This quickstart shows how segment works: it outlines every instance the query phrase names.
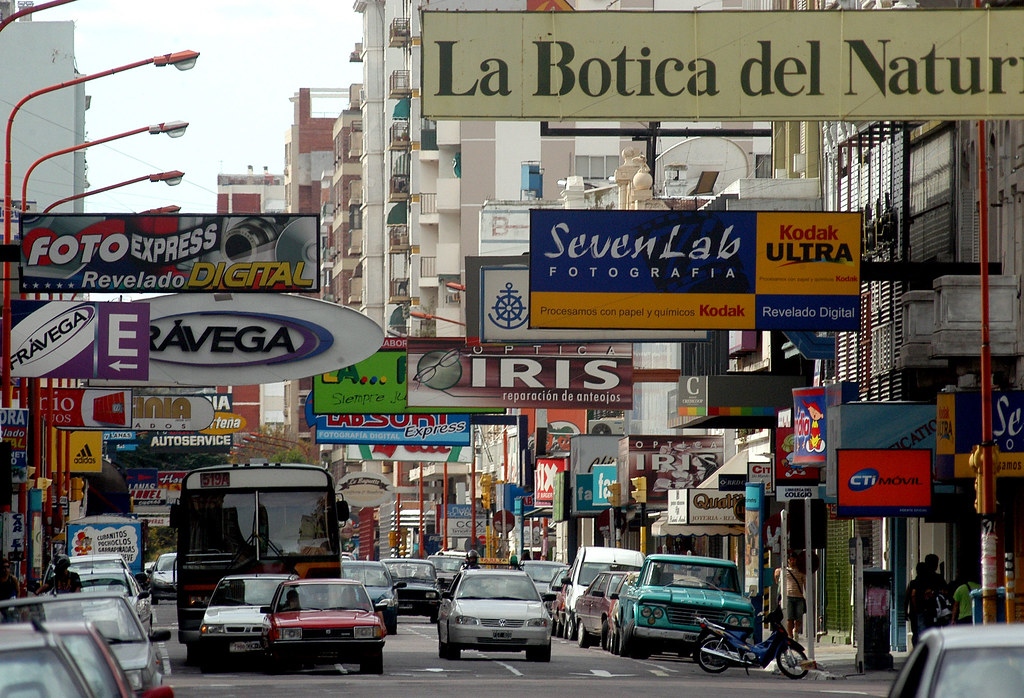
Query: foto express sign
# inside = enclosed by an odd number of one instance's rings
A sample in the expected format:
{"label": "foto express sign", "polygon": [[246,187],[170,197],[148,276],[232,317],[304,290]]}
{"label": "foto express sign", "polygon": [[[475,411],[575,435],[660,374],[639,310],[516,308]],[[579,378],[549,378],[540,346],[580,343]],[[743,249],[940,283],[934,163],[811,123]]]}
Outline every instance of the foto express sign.
{"label": "foto express sign", "polygon": [[837,449],[838,488],[837,493],[837,515],[845,517],[923,516],[930,513],[932,484],[931,470],[932,452],[927,449]]}

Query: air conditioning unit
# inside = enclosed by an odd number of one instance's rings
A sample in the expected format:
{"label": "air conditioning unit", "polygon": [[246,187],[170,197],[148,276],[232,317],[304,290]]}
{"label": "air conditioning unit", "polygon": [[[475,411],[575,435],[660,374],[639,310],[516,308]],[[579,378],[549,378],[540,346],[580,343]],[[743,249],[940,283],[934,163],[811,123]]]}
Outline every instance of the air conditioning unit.
{"label": "air conditioning unit", "polygon": [[605,418],[595,419],[588,421],[588,434],[601,435],[620,435],[625,433],[625,427],[624,418],[620,417],[607,417]]}

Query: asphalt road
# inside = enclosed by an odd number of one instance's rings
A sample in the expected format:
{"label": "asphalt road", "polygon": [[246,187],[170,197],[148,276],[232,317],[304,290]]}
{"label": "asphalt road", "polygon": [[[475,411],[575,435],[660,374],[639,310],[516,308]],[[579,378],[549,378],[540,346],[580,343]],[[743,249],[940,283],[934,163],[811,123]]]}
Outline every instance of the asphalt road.
{"label": "asphalt road", "polygon": [[883,676],[827,681],[795,680],[759,670],[747,674],[741,669],[730,669],[719,675],[707,675],[690,659],[658,654],[645,661],[614,656],[597,648],[580,649],[574,642],[554,638],[551,663],[527,662],[523,653],[482,653],[464,650],[460,661],[438,659],[436,630],[425,617],[400,617],[398,634],[387,638],[384,657],[384,676],[360,675],[355,665],[325,666],[284,675],[266,675],[258,663],[227,667],[220,672],[204,674],[196,667],[184,665],[185,647],[177,643],[173,603],[156,605],[156,626],[172,628],[173,640],[160,644],[161,653],[171,662],[167,682],[179,697],[205,696],[314,696],[344,693],[361,696],[509,696],[510,692],[526,696],[577,696],[618,698],[641,690],[645,696],[697,696],[707,698],[794,696],[886,696],[890,682]]}

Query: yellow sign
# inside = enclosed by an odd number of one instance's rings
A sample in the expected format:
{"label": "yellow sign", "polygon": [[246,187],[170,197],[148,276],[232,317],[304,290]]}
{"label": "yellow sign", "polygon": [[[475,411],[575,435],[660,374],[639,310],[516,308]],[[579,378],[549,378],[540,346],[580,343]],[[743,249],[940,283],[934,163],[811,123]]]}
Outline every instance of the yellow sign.
{"label": "yellow sign", "polygon": [[612,120],[616,121],[761,120],[990,119],[1024,117],[1024,72],[1021,68],[1020,36],[1024,33],[1024,8],[893,11],[777,12],[423,12],[422,33],[423,116],[434,119]]}
{"label": "yellow sign", "polygon": [[229,412],[215,412],[214,419],[209,427],[200,431],[199,433],[219,435],[233,434],[244,430],[246,426],[246,421],[243,416]]}
{"label": "yellow sign", "polygon": [[70,472],[100,472],[102,468],[102,431],[70,431],[69,435],[70,461]]}

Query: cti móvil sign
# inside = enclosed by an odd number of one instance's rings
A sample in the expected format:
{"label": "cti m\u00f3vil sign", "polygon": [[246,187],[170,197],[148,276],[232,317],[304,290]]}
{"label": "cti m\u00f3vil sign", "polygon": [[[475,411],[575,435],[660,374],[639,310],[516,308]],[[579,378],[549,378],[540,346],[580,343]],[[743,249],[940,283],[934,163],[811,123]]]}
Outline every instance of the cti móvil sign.
{"label": "cti m\u00f3vil sign", "polygon": [[930,513],[932,485],[932,453],[930,449],[837,449],[837,512],[840,517],[856,517],[921,516]]}

